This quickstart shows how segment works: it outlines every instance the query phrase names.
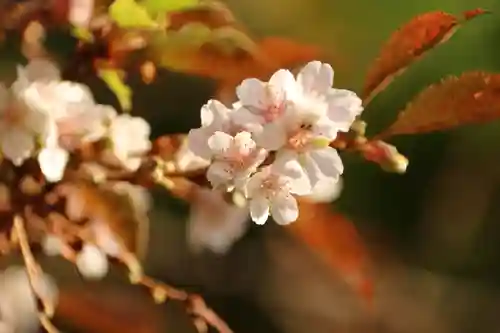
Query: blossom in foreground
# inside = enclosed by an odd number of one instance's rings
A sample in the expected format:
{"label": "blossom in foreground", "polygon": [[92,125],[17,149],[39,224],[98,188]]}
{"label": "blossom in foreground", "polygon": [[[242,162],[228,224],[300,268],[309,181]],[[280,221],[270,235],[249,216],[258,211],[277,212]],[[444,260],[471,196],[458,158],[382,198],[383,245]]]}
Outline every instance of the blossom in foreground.
{"label": "blossom in foreground", "polygon": [[231,189],[235,187],[240,187],[247,179],[250,175],[256,171],[258,167],[264,160],[267,154],[265,150],[257,147],[249,132],[241,132],[233,136],[223,132],[217,132],[209,138],[208,145],[212,154],[212,162],[207,171],[207,178],[214,188],[224,186]]}
{"label": "blossom in foreground", "polygon": [[188,134],[188,148],[196,155],[203,159],[209,160],[211,157],[210,147],[208,145],[208,139],[218,131],[234,135],[238,132],[240,127],[234,123],[234,109],[230,109],[220,102],[212,99],[207,102],[201,109],[201,128],[192,129]]}
{"label": "blossom in foreground", "polygon": [[344,169],[339,153],[329,145],[337,136],[338,132],[346,132],[363,110],[361,99],[352,91],[332,88],[334,75],[332,66],[314,60],[301,69],[296,78],[290,71],[283,69],[276,71],[267,82],[252,78],[244,80],[237,88],[238,101],[228,108],[213,100],[202,108],[202,127],[190,132],[188,138],[191,151],[209,162],[207,177],[213,187],[225,186],[229,191],[236,187],[246,189],[245,194],[249,201],[250,215],[256,223],[263,224],[270,214],[279,224],[286,224],[296,220],[298,214],[295,196],[309,196],[314,200],[327,200],[339,194],[340,186],[336,186]]}
{"label": "blossom in foreground", "polygon": [[273,164],[254,174],[247,183],[245,187],[245,194],[249,201],[249,210],[253,221],[258,224],[264,224],[271,215],[276,222],[283,225],[288,224],[296,220],[298,216],[298,209],[297,202],[293,194],[300,195],[305,195],[311,193],[311,186],[307,177],[291,177],[287,175],[294,174],[293,165],[285,165]]}

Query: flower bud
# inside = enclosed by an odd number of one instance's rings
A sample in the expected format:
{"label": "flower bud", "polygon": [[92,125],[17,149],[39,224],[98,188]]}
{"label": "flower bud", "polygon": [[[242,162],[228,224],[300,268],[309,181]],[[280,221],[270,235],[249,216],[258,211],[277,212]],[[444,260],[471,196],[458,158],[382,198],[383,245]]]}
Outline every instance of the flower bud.
{"label": "flower bud", "polygon": [[77,257],[76,261],[76,265],[79,271],[85,278],[92,279],[101,279],[107,274],[108,270],[108,260],[106,256],[100,249],[93,245],[89,244],[85,244],[80,252]]}
{"label": "flower bud", "polygon": [[405,173],[409,162],[408,159],[397,151],[396,147],[393,146],[382,141],[370,141],[363,146],[362,152],[365,159],[376,163],[380,165],[384,170],[388,172],[392,172],[401,174]]}

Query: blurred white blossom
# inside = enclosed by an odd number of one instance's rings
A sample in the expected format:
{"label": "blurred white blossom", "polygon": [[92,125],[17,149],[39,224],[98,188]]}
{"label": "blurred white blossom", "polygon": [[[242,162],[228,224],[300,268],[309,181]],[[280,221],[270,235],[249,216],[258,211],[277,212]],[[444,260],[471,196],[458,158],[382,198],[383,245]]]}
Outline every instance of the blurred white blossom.
{"label": "blurred white blossom", "polygon": [[[8,332],[21,333],[37,332],[39,325],[37,310],[36,300],[29,283],[28,276],[25,268],[17,267],[10,267],[0,274],[0,318],[1,328],[5,328]],[[36,289],[44,298],[50,300],[55,304],[58,296],[58,290],[53,280],[48,275],[44,274],[37,280],[33,281]]]}
{"label": "blurred white blossom", "polygon": [[228,203],[224,198],[222,192],[204,188],[198,188],[191,205],[188,223],[188,241],[192,250],[197,251],[207,249],[219,254],[224,254],[230,249],[234,242],[241,238],[248,228],[248,209],[245,207],[239,207],[233,204]]}
{"label": "blurred white blossom", "polygon": [[131,171],[137,170],[141,164],[142,156],[151,149],[151,143],[149,139],[150,133],[150,126],[145,120],[139,117],[134,117],[128,114],[122,114],[111,119],[111,122],[109,128],[109,138],[112,146],[109,152],[108,156],[111,161],[122,166]]}
{"label": "blurred white blossom", "polygon": [[101,279],[107,274],[108,270],[108,259],[105,253],[99,248],[91,244],[84,244],[81,250],[78,254],[76,260],[76,265],[79,271],[85,278],[90,279]]}

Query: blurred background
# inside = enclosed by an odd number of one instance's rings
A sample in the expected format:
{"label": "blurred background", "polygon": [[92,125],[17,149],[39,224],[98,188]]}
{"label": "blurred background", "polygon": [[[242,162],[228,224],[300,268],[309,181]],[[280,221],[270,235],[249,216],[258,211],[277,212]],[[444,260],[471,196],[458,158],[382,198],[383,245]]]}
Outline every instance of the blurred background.
{"label": "blurred background", "polygon": [[[373,264],[374,298],[369,309],[341,277],[334,274],[307,247],[281,228],[269,223],[262,227],[254,226],[224,255],[192,252],[186,242],[188,205],[171,198],[162,190],[155,191],[149,251],[145,266],[150,274],[173,284],[201,294],[237,333],[257,332],[268,333],[345,333],[434,333],[500,332],[498,313],[500,309],[500,122],[470,126],[447,132],[395,138],[391,141],[410,161],[406,175],[384,173],[378,166],[344,154],[345,171],[343,192],[331,207],[348,217],[358,229]],[[394,30],[414,16],[424,12],[440,10],[458,14],[463,11],[480,7],[493,11],[492,15],[480,18],[460,29],[450,41],[434,50],[415,64],[372,102],[363,117],[368,123],[368,133],[375,133],[389,124],[412,97],[427,85],[447,76],[474,69],[500,72],[500,2],[495,0],[422,0],[418,1],[374,0],[227,0],[226,4],[255,37],[280,36],[320,46],[328,51],[335,73],[335,86],[360,91],[366,71],[383,43]],[[109,315],[121,320],[125,318],[141,332],[194,332],[181,308],[176,303],[154,307],[146,295],[127,285],[118,272],[97,283],[82,282],[71,265],[48,259],[44,264],[49,272],[89,304],[100,298],[103,304],[122,309]],[[183,132],[199,125],[199,108],[215,93],[215,84],[209,80],[173,73],[162,72],[151,86],[135,83],[134,111],[152,122],[154,135]],[[5,76],[13,74],[12,65],[21,58],[11,49],[1,53]],[[116,104],[113,95],[97,81],[92,88],[99,102]],[[55,38],[51,42],[54,48],[65,52],[66,41]],[[336,242],[338,235],[332,234],[332,242]],[[149,325],[153,320],[159,327]]]}

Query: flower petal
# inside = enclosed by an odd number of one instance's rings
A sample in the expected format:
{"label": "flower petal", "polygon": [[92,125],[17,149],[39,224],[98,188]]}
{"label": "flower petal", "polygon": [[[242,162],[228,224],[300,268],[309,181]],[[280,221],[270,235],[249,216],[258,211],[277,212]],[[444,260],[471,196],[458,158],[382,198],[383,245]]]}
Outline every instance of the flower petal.
{"label": "flower petal", "polygon": [[215,130],[220,130],[223,123],[227,121],[231,110],[230,110],[223,104],[219,100],[210,99],[201,109],[201,123],[202,127],[212,126],[216,126]]}
{"label": "flower petal", "polygon": [[264,125],[259,133],[256,133],[255,138],[257,144],[265,149],[272,151],[281,148],[286,142],[287,135],[284,127],[278,122],[272,122]]}
{"label": "flower petal", "polygon": [[312,194],[305,196],[311,201],[319,203],[323,203],[335,201],[340,195],[342,191],[343,187],[343,182],[341,177],[337,180],[332,178],[324,178],[317,182],[316,186],[312,190]]}
{"label": "flower petal", "polygon": [[267,100],[265,88],[267,83],[255,78],[250,78],[242,81],[242,82],[236,89],[236,93],[239,99],[244,106],[249,106],[257,108],[261,108],[267,106]]}
{"label": "flower petal", "polygon": [[217,155],[223,153],[230,148],[233,143],[233,138],[232,136],[228,134],[223,132],[217,131],[209,138],[208,139],[208,145],[212,152]]}
{"label": "flower petal", "polygon": [[65,150],[61,148],[57,147],[50,147],[42,149],[38,156],[38,160],[41,170],[45,177],[47,181],[52,182],[57,182],[61,180],[64,174],[65,169],[69,158],[69,153]]}
{"label": "flower petal", "polygon": [[340,131],[347,132],[355,119],[355,118],[361,114],[363,110],[362,101],[354,92],[343,89],[332,89],[326,94],[326,98],[328,105],[328,118],[335,123]]}
{"label": "flower petal", "polygon": [[252,137],[251,133],[244,131],[245,132],[240,132],[236,134],[233,140],[234,146],[235,144],[237,148],[238,146],[239,152],[243,155],[247,155],[254,151],[256,147],[256,144],[252,138]]}
{"label": "flower petal", "polygon": [[312,61],[302,68],[297,77],[297,80],[300,86],[302,86],[304,92],[307,93],[313,92],[321,94],[325,93],[332,87],[333,83],[334,76],[334,72],[332,68],[329,64],[323,63],[319,61]]}
{"label": "flower petal", "polygon": [[282,69],[275,72],[271,77],[269,81],[269,85],[275,101],[282,101],[286,99],[292,99],[296,97],[297,89],[297,83],[294,76],[290,71],[285,69]]}
{"label": "flower petal", "polygon": [[341,159],[338,153],[334,148],[330,147],[325,147],[325,148],[314,150],[309,153],[311,159],[313,160],[321,174],[329,178],[338,179],[339,175],[343,173],[343,164]]}
{"label": "flower petal", "polygon": [[250,215],[252,219],[256,224],[261,225],[265,224],[269,216],[269,203],[268,201],[265,197],[259,196],[258,197],[252,198],[249,203],[249,205]]}
{"label": "flower petal", "polygon": [[210,166],[207,171],[206,178],[211,183],[212,187],[217,188],[228,183],[228,182],[232,180],[233,176],[233,171],[227,163],[215,161]]}
{"label": "flower petal", "polygon": [[206,248],[218,254],[224,254],[229,250],[233,243],[243,236],[249,226],[248,219],[248,209],[235,206],[226,202],[223,197],[222,192],[211,190],[204,188],[200,188],[196,192],[190,211],[188,223],[188,240],[192,249],[196,251]]}
{"label": "flower petal", "polygon": [[208,140],[211,135],[207,130],[207,128],[201,128],[191,129],[188,134],[188,146],[189,150],[193,152],[195,155],[201,157],[199,158],[210,160],[212,153],[208,144]]}
{"label": "flower petal", "polygon": [[274,198],[271,205],[271,214],[276,223],[282,225],[286,225],[290,223],[295,221],[298,217],[298,205],[296,200],[291,194],[281,193]]}

